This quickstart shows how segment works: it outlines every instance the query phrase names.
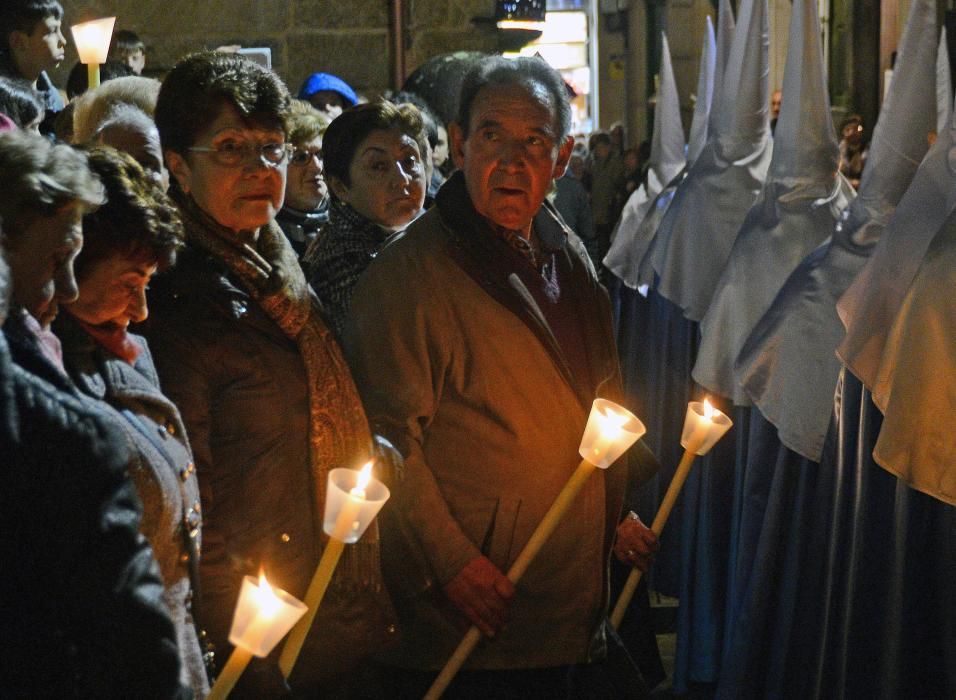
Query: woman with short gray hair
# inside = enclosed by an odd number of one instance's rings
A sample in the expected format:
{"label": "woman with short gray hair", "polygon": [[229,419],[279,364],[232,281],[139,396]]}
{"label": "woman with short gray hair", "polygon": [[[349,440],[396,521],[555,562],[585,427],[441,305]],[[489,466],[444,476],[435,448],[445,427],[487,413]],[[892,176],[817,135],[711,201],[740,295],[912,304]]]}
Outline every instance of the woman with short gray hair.
{"label": "woman with short gray hair", "polygon": [[[156,279],[150,297],[152,312],[146,330],[164,388],[179,408],[190,435],[201,488],[204,549],[201,564],[205,620],[220,659],[228,658],[230,626],[243,576],[264,571],[271,583],[302,599],[327,541],[321,526],[328,470],[340,466],[359,468],[374,451],[368,424],[349,372],[293,251],[274,218],[282,203],[291,146],[286,139],[291,96],[276,74],[235,54],[204,52],[183,58],[165,78],[155,116],[173,183],[170,190],[184,223],[186,244],[173,271]],[[377,530],[375,526],[345,552],[289,682],[298,692],[321,697],[339,696],[353,680],[350,671],[368,654],[379,649],[393,636],[391,605],[380,578]],[[269,659],[253,661],[236,690],[254,697],[276,697],[288,691],[277,664],[278,649]]]}

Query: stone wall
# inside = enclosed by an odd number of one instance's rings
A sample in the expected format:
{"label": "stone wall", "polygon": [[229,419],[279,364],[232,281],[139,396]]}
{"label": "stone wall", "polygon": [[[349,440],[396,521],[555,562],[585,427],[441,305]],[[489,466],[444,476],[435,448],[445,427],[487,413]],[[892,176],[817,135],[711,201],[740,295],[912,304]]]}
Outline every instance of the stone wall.
{"label": "stone wall", "polygon": [[[295,91],[308,74],[320,69],[342,76],[361,92],[371,97],[392,86],[392,64],[390,32],[390,0],[62,0],[67,10],[66,25],[101,16],[117,15],[117,28],[134,29],[148,44],[147,72],[158,76],[188,51],[228,44],[271,47],[275,69]],[[597,37],[600,110],[598,127],[607,128],[613,121],[624,120],[630,143],[635,144],[648,136],[649,125],[646,16],[647,0],[631,0],[627,17],[628,42],[621,32],[608,32],[602,17],[592,29]],[[471,22],[474,17],[491,17],[494,0],[402,0],[405,6],[405,72],[406,76],[431,57],[459,50],[497,51],[499,39],[491,25]],[[716,15],[713,0],[650,0],[665,7],[663,21],[671,47],[685,130],[689,130],[705,15]],[[772,89],[782,85],[791,0],[768,0],[771,32],[770,79]],[[882,31],[884,63],[897,40],[909,0],[853,0],[883,8],[886,21]],[[69,46],[66,59],[53,78],[62,87],[77,55]],[[847,93],[835,101],[865,101],[847,88]],[[866,113],[872,124],[879,88],[874,84],[873,114]],[[861,82],[852,74],[844,81],[851,85]],[[624,71],[611,69],[612,60],[619,69],[623,57]],[[878,10],[871,21],[879,26]]]}
{"label": "stone wall", "polygon": [[[230,44],[270,47],[274,68],[294,91],[310,73],[321,70],[341,75],[359,91],[371,96],[391,87],[390,0],[61,0],[67,10],[65,25],[102,16],[117,15],[117,29],[135,30],[148,45],[147,73],[160,75],[171,67],[180,56],[194,50]],[[488,0],[404,0],[406,23],[405,41],[407,74],[433,56],[457,50],[495,51],[495,32],[474,26],[471,17],[492,15],[493,3]],[[59,85],[65,84],[67,73],[76,60],[75,50],[68,46],[67,58],[53,77]],[[72,39],[65,27],[68,42]]]}

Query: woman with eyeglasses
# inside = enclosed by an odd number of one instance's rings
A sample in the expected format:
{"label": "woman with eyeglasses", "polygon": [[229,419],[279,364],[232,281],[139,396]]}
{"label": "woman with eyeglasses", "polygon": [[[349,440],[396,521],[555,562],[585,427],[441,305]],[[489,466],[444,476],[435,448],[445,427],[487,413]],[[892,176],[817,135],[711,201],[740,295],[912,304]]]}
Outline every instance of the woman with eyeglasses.
{"label": "woman with eyeglasses", "polygon": [[402,230],[421,213],[428,183],[424,158],[428,152],[427,135],[421,113],[413,105],[380,101],[351,107],[332,121],[323,138],[323,151],[326,176],[332,193],[329,222],[302,259],[309,280],[324,306],[332,329],[340,336],[345,323],[353,289],[361,274],[394,233]]}
{"label": "woman with eyeglasses", "polygon": [[328,118],[305,101],[293,100],[288,126],[288,139],[294,149],[289,161],[284,204],[275,219],[300,259],[329,217],[328,187],[324,175],[322,147],[323,135],[329,124]]}
{"label": "woman with eyeglasses", "polygon": [[[232,650],[227,639],[243,576],[264,572],[270,583],[302,599],[327,541],[322,525],[328,470],[337,467],[359,468],[373,456],[373,441],[352,378],[289,244],[274,220],[283,202],[291,146],[286,139],[291,96],[276,74],[235,54],[205,52],[184,57],[163,80],[155,116],[172,180],[170,194],[178,206],[185,230],[185,246],[174,269],[156,281],[150,294],[151,315],[146,330],[164,390],[178,405],[191,440],[199,481],[204,525],[201,570],[204,621],[216,648],[220,667]],[[380,577],[377,529],[373,527],[343,555],[288,685],[309,697],[347,697],[353,666],[394,637],[393,612]],[[277,664],[281,645],[266,660],[254,659],[232,697],[277,697],[288,691]],[[378,461],[375,475],[387,480]]]}

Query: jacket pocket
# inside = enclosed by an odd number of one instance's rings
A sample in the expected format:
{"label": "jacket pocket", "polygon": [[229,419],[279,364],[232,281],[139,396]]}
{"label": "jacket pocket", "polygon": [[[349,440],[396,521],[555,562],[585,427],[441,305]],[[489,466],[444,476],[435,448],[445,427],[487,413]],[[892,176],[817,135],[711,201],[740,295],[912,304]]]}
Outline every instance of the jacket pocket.
{"label": "jacket pocket", "polygon": [[413,598],[431,589],[435,582],[435,578],[419,540],[416,536],[402,513],[391,504],[387,504],[378,517],[380,527],[382,572],[388,590],[396,599]]}
{"label": "jacket pocket", "polygon": [[517,552],[513,552],[517,523],[521,505],[521,499],[503,497],[498,499],[492,514],[481,548],[482,553],[503,572],[507,571],[513,557],[517,556]]}

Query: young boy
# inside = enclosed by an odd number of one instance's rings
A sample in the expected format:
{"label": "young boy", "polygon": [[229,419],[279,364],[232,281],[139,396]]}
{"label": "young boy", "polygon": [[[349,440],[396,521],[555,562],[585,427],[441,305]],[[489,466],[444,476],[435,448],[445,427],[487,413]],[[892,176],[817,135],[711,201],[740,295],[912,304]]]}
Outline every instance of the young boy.
{"label": "young boy", "polygon": [[64,58],[67,43],[61,29],[63,9],[58,0],[4,0],[0,14],[0,74],[29,81],[42,97],[48,121],[64,107],[63,99],[45,72],[56,67]]}
{"label": "young boy", "polygon": [[146,55],[145,44],[136,33],[130,30],[120,30],[115,33],[112,49],[108,58],[127,64],[135,75],[141,75],[145,65]]}

